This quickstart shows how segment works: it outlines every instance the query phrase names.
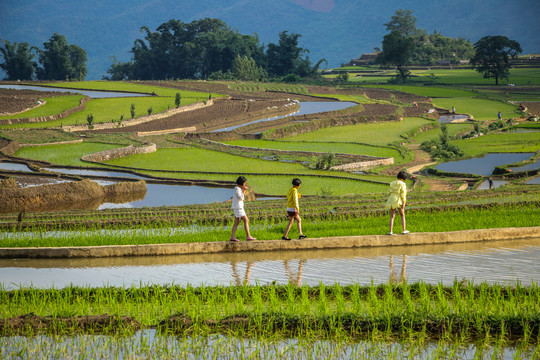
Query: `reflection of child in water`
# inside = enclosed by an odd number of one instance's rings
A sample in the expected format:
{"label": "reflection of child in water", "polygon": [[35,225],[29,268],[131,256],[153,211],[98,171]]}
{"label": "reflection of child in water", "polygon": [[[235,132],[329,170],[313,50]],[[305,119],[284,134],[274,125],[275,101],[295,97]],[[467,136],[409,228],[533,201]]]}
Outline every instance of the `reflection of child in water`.
{"label": "reflection of child in water", "polygon": [[407,234],[410,232],[406,228],[406,223],[405,218],[404,207],[406,202],[406,198],[407,190],[405,182],[407,175],[403,172],[399,172],[397,175],[397,180],[390,183],[390,187],[388,193],[389,195],[385,205],[386,208],[390,210],[390,230],[389,235],[393,235],[393,225],[396,213],[396,209],[399,213],[401,218],[403,234]]}

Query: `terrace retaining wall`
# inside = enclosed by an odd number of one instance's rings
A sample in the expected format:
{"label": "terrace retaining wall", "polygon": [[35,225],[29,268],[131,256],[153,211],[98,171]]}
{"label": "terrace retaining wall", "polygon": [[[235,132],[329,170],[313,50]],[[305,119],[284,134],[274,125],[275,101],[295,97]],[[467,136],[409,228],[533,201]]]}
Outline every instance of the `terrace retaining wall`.
{"label": "terrace retaining wall", "polygon": [[137,154],[144,154],[156,152],[157,148],[155,144],[151,144],[151,145],[139,147],[135,147],[134,145],[130,145],[126,147],[122,148],[107,150],[91,154],[86,155],[81,158],[83,161],[94,162],[102,162],[113,159],[127,156]]}
{"label": "terrace retaining wall", "polygon": [[133,119],[128,119],[124,120],[120,123],[106,122],[93,124],[92,129],[90,129],[88,124],[64,126],[61,129],[67,132],[72,132],[94,130],[98,130],[109,129],[127,126],[131,126],[173,116],[173,115],[213,105],[214,103],[214,99],[209,99],[204,102],[196,103],[167,110],[159,113],[143,116]]}
{"label": "terrace retaining wall", "polygon": [[378,158],[378,159],[352,163],[335,166],[331,167],[330,170],[353,171],[365,170],[381,165],[391,165],[395,162],[393,158]]}
{"label": "terrace retaining wall", "polygon": [[[349,157],[353,157],[361,161],[331,167],[330,170],[342,170],[346,171],[365,170],[381,165],[392,165],[394,162],[394,158],[386,158],[364,155],[341,153],[333,153],[337,157],[344,156]],[[245,146],[232,145],[206,139],[201,139],[201,140],[220,146],[242,150],[243,149],[266,151],[275,152],[281,154],[290,155],[319,156],[327,155],[326,153],[307,151],[298,151],[264,148],[260,148]]]}
{"label": "terrace retaining wall", "polygon": [[133,256],[145,256],[222,253],[241,252],[268,251],[301,250],[373,247],[460,243],[517,239],[540,238],[540,227],[531,227],[513,228],[481,229],[446,232],[413,233],[398,236],[380,235],[346,236],[318,238],[299,240],[259,240],[247,242],[233,242],[227,241],[196,243],[184,243],[137,245],[62,247],[16,248],[0,248],[0,258],[83,258]]}

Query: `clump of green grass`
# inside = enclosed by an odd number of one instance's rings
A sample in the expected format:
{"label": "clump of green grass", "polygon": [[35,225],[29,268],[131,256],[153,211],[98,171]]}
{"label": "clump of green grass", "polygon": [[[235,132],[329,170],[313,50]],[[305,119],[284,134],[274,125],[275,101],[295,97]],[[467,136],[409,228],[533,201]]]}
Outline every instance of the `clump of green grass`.
{"label": "clump of green grass", "polygon": [[[94,219],[85,219],[80,228],[75,225],[72,231],[60,233],[44,233],[39,221],[29,224],[26,229],[33,232],[13,232],[11,236],[6,236],[2,243],[2,247],[41,247],[88,246],[181,243],[227,241],[233,216],[211,214],[206,212],[197,216],[190,212],[184,216],[171,214],[166,219],[160,220],[152,216],[145,220],[145,213],[124,220],[126,225],[132,228],[134,223],[142,223],[139,229],[127,231],[114,231],[113,228],[118,226],[119,221],[112,222],[111,231],[85,231],[90,223],[90,229],[107,228],[107,221],[100,225],[102,220],[99,216]],[[536,226],[540,211],[537,202],[521,203],[510,204],[480,204],[476,206],[462,205],[408,210],[407,222],[413,232],[436,232],[491,228]],[[388,216],[384,210],[349,212],[310,209],[308,205],[302,210],[303,228],[312,238],[325,237],[383,234],[387,233]],[[252,231],[261,240],[281,239],[285,223],[283,215],[283,203],[268,215],[257,216],[257,211],[246,207],[246,211],[250,214]],[[178,221],[184,221],[192,226],[184,228],[170,228]],[[69,225],[69,217],[62,220]],[[52,224],[58,224],[53,220]]]}

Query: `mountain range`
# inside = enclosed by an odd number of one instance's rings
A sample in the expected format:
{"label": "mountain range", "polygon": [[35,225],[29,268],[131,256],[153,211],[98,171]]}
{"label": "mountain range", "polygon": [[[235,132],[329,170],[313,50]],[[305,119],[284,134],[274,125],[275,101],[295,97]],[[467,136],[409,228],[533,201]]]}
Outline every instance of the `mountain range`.
{"label": "mountain range", "polygon": [[161,24],[171,19],[177,19],[187,23],[205,17],[222,19],[227,25],[243,34],[257,34],[262,44],[277,43],[280,31],[301,34],[300,45],[310,51],[309,56],[313,63],[322,58],[326,58],[329,67],[336,67],[364,53],[372,52],[374,47],[381,47],[382,38],[387,32],[384,25],[398,9],[410,9],[418,20],[417,27],[430,33],[436,31],[446,36],[466,38],[474,42],[487,35],[504,35],[520,43],[525,53],[540,53],[540,0],[391,0],[379,1],[357,0],[145,0],[0,0],[0,39],[16,42],[25,42],[42,49],[44,43],[56,32],[66,36],[68,42],[82,47],[87,53],[88,80],[102,78],[111,64],[113,55],[120,61],[131,60],[130,50],[135,40],[144,38],[144,34],[139,31],[142,25],[153,31]]}

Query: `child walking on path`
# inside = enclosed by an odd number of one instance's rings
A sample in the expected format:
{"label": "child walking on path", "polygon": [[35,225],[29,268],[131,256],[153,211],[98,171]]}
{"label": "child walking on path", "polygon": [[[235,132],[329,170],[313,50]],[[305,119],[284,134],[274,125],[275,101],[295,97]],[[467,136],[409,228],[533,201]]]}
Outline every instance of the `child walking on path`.
{"label": "child walking on path", "polygon": [[247,241],[257,240],[250,235],[249,226],[249,220],[244,210],[244,195],[247,189],[247,180],[244,176],[240,176],[236,181],[236,185],[234,189],[234,194],[232,200],[232,208],[234,213],[235,219],[232,230],[230,241],[235,242],[239,241],[236,237],[236,231],[241,219],[242,219],[244,223],[244,227],[247,237]]}
{"label": "child walking on path", "polygon": [[389,235],[393,235],[393,225],[396,213],[396,209],[399,213],[401,218],[403,234],[407,234],[410,232],[406,228],[406,223],[404,209],[406,202],[406,198],[407,190],[405,182],[407,175],[403,172],[399,172],[397,175],[397,180],[390,183],[390,187],[388,193],[389,195],[385,205],[386,208],[390,210],[390,230]]}
{"label": "child walking on path", "polygon": [[301,219],[299,215],[299,203],[298,199],[302,196],[298,192],[298,190],[301,185],[301,179],[295,178],[292,182],[293,187],[288,191],[287,196],[287,213],[289,218],[289,222],[285,230],[282,240],[292,240],[287,235],[295,219],[296,220],[299,234],[299,239],[303,239],[307,237],[302,233],[301,224]]}

